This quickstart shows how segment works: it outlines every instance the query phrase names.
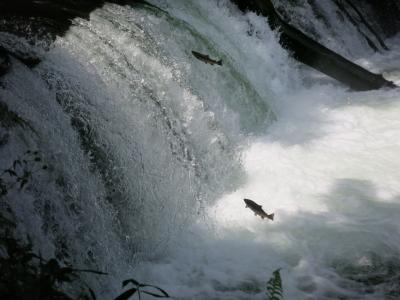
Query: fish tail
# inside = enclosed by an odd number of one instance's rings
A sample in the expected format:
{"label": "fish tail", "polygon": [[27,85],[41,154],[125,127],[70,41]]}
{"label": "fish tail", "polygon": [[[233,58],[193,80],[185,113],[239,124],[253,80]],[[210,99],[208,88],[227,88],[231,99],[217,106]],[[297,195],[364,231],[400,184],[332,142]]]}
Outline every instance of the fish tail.
{"label": "fish tail", "polygon": [[222,60],[221,58],[218,62],[217,60],[217,64],[221,66],[222,66]]}
{"label": "fish tail", "polygon": [[272,220],[274,220],[274,213],[273,213],[269,215],[268,214],[268,218]]}

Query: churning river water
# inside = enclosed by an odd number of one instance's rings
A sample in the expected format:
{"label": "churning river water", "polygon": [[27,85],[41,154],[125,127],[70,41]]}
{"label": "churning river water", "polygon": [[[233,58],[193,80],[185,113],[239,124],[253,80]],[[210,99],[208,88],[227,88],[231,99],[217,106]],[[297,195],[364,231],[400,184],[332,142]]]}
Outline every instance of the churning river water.
{"label": "churning river water", "polygon": [[[38,149],[49,167],[49,171],[37,173],[26,190],[10,192],[8,200],[17,217],[21,234],[29,234],[42,255],[59,257],[76,265],[101,269],[111,273],[108,279],[86,278],[103,300],[119,292],[121,280],[131,277],[160,286],[176,299],[265,299],[266,282],[274,270],[280,268],[285,299],[393,299],[399,296],[400,248],[400,89],[355,92],[298,64],[278,43],[277,33],[270,30],[265,19],[252,13],[244,14],[227,1],[154,1],[153,5],[119,6],[110,3],[92,12],[89,21],[77,18],[64,37],[59,37],[39,65],[31,70],[14,59],[12,71],[3,77],[0,98],[31,126],[14,128],[7,144],[1,147],[0,165],[6,166],[29,149]],[[372,70],[382,72],[391,80],[400,84],[400,39],[389,40],[390,52],[373,55],[349,38],[344,40],[349,54],[354,45],[354,60]],[[245,207],[244,198],[249,198],[262,205],[264,210],[275,215],[275,221],[262,220]],[[40,43],[31,46],[13,35],[2,33],[0,39],[6,47],[29,47],[40,53]],[[192,56],[192,50],[223,60],[222,66],[205,64]]]}

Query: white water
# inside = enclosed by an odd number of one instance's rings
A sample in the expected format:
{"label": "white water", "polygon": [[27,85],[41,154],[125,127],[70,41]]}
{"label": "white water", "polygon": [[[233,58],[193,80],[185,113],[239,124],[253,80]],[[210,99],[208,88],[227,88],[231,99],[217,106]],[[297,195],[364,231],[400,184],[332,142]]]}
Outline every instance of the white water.
{"label": "white water", "polygon": [[[78,19],[65,37],[59,38],[42,63],[32,72],[16,62],[14,68],[4,79],[7,88],[0,91],[1,99],[33,125],[39,136],[20,130],[2,151],[1,165],[7,166],[28,148],[39,148],[52,168],[50,174],[42,173],[23,193],[15,191],[9,198],[20,222],[20,231],[31,234],[46,256],[60,255],[60,242],[65,240],[71,257],[65,259],[78,266],[83,264],[108,271],[112,275],[99,286],[92,277],[87,279],[103,299],[119,293],[121,280],[131,277],[163,287],[176,299],[265,299],[265,285],[273,270],[281,268],[285,299],[383,299],[391,289],[399,291],[388,271],[398,272],[400,192],[400,151],[399,90],[352,93],[332,81],[325,84],[309,83],[310,72],[294,62],[278,44],[275,33],[270,31],[264,19],[252,14],[243,15],[226,1],[182,1],[152,1],[167,12],[149,8],[133,8],[108,5],[92,13],[89,21]],[[387,69],[394,80],[400,81],[392,58],[400,53],[398,40],[392,39],[393,51],[387,56],[378,55],[360,59],[360,63],[376,70]],[[276,212],[274,223],[256,217],[244,206],[244,197],[255,200],[268,212]],[[206,65],[191,56],[192,49],[223,60],[223,67]],[[382,274],[386,282],[372,287],[350,280],[350,276],[364,279]]]}

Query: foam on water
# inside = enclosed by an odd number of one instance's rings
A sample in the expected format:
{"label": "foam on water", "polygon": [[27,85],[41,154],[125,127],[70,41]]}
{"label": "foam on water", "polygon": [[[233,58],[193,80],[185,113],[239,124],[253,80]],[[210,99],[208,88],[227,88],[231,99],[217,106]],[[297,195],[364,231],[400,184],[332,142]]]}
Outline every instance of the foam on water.
{"label": "foam on water", "polygon": [[[12,72],[5,77],[0,95],[12,109],[32,124],[39,136],[20,129],[2,152],[1,165],[7,166],[27,148],[40,148],[52,172],[35,179],[34,186],[9,197],[20,224],[20,231],[32,235],[39,248],[48,256],[57,255],[75,265],[100,268],[110,273],[112,282],[99,283],[89,278],[101,298],[109,298],[119,291],[120,280],[132,277],[162,286],[176,299],[265,299],[265,284],[274,269],[281,268],[285,299],[379,299],[399,291],[392,271],[398,270],[400,193],[400,160],[397,155],[400,149],[399,90],[354,93],[330,81],[324,85],[309,82],[310,71],[301,69],[278,44],[276,34],[268,28],[266,20],[252,13],[242,14],[228,1],[161,1],[151,1],[162,10],[146,6],[120,6],[108,4],[92,13],[89,20],[76,19],[65,37],[59,38],[42,63],[33,72],[15,61]],[[387,59],[399,55],[398,40],[392,39],[390,56],[376,55],[359,61],[380,70],[388,65]],[[262,220],[245,207],[243,198],[250,198],[262,205],[267,212],[275,212],[275,221]],[[223,60],[223,67],[206,65],[192,57],[192,49]],[[396,82],[398,67],[391,61],[390,77]],[[70,258],[61,252],[67,248]]]}
{"label": "foam on water", "polygon": [[[246,181],[233,193],[227,193],[208,209],[207,224],[200,223],[190,232],[187,243],[177,244],[162,264],[143,266],[148,278],[157,278],[183,299],[265,299],[263,285],[273,270],[282,268],[286,299],[377,299],[389,295],[390,287],[370,287],[349,278],[373,276],[380,272],[390,278],[386,269],[398,264],[396,260],[399,250],[398,220],[400,187],[398,183],[400,162],[397,156],[399,148],[400,123],[397,118],[400,108],[398,90],[358,93],[348,92],[335,86],[313,86],[307,89],[298,86],[297,82],[286,75],[285,68],[295,65],[287,59],[283,68],[276,64],[272,73],[265,64],[252,64],[254,51],[247,56],[242,53],[236,60],[248,72],[265,73],[251,82],[258,86],[272,78],[284,87],[272,97],[278,120],[266,129],[267,134],[243,139],[243,167],[246,173]],[[205,30],[211,30],[217,19],[223,29],[205,33],[229,52],[236,48],[242,49],[240,40],[236,45],[229,38],[222,38],[222,33],[229,33],[225,26],[232,17],[230,9],[219,10],[214,6],[197,7],[195,18],[185,10],[192,5],[179,3],[173,13]],[[275,212],[275,222],[262,221],[245,208],[243,198],[252,198],[262,205],[267,212]],[[243,17],[238,17],[236,26],[228,26],[240,36]],[[201,24],[201,16],[210,16],[209,24]],[[270,53],[264,47],[260,52],[267,59]],[[262,43],[268,44],[268,38],[261,36]],[[266,84],[274,92],[274,84]],[[379,65],[386,59],[381,55]],[[248,19],[257,19],[249,13]],[[282,74],[276,75],[276,70],[282,70]],[[245,49],[253,48],[247,43]]]}

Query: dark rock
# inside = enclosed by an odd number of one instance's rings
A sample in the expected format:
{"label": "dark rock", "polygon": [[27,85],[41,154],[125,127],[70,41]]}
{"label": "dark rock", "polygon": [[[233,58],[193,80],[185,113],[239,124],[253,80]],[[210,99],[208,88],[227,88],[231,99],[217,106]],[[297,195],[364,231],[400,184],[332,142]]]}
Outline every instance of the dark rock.
{"label": "dark rock", "polygon": [[380,27],[382,32],[388,37],[394,36],[396,34],[400,31],[400,0],[349,0],[357,7],[358,7],[365,12],[364,14],[368,16],[368,21],[374,22]]}
{"label": "dark rock", "polygon": [[257,13],[261,14],[267,17],[269,25],[273,29],[279,28],[280,32],[280,42],[282,46],[290,51],[295,59],[345,84],[351,88],[358,91],[378,89],[385,87],[396,87],[392,82],[388,81],[380,74],[375,74],[355,64],[338,54],[334,52],[315,41],[293,26],[284,21],[276,11],[271,0],[254,0],[246,4],[247,1],[241,0],[232,0],[240,5],[238,7],[250,8],[254,9]]}

